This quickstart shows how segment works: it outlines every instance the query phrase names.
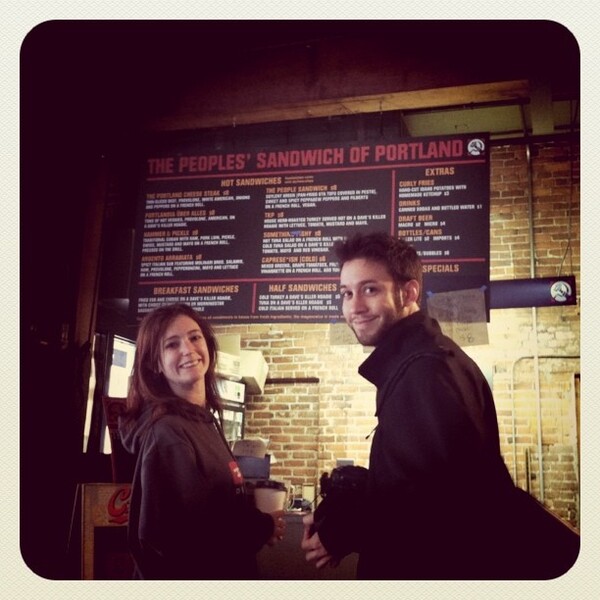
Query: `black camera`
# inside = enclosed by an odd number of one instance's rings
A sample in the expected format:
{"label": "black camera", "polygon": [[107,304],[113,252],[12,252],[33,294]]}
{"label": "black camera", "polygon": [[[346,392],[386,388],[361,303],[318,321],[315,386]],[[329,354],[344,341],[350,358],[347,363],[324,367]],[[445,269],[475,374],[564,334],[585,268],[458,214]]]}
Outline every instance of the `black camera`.
{"label": "black camera", "polygon": [[357,549],[357,535],[353,528],[347,525],[352,522],[353,515],[362,510],[366,494],[368,473],[367,468],[351,465],[345,465],[332,470],[331,475],[324,472],[320,479],[320,494],[323,499],[319,504],[316,509],[310,535],[318,531],[329,523],[336,532],[337,543],[329,550],[335,556],[341,557]]}
{"label": "black camera", "polygon": [[368,469],[359,466],[349,465],[344,465],[333,469],[330,476],[327,472],[323,473],[320,479],[320,495],[324,498],[329,494],[342,494],[356,492],[365,492],[368,473]]}

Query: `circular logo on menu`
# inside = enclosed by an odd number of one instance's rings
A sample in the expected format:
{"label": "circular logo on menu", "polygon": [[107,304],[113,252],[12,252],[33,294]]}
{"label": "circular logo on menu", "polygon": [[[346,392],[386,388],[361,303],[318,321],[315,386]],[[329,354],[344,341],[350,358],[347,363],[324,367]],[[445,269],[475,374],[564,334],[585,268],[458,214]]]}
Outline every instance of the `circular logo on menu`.
{"label": "circular logo on menu", "polygon": [[550,293],[552,298],[557,302],[561,303],[565,302],[571,297],[572,291],[571,286],[567,282],[563,281],[557,281],[551,286]]}
{"label": "circular logo on menu", "polygon": [[479,156],[485,153],[485,145],[484,141],[478,138],[474,138],[468,142],[467,149],[468,153],[472,156]]}

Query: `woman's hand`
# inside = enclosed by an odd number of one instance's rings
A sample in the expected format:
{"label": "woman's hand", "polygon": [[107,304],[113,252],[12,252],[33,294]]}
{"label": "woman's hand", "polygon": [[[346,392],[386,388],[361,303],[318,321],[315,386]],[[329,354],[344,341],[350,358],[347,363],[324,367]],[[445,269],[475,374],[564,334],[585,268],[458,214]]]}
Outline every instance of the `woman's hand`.
{"label": "woman's hand", "polygon": [[321,568],[328,564],[333,567],[338,566],[339,562],[331,556],[321,542],[317,531],[311,534],[310,530],[314,521],[314,517],[312,512],[303,518],[304,529],[301,547],[306,553],[306,560],[310,562],[314,562],[317,569]]}
{"label": "woman's hand", "polygon": [[273,533],[271,537],[267,542],[269,546],[272,546],[283,539],[284,534],[286,525],[284,517],[284,511],[277,511],[269,514],[273,520],[274,525],[273,529]]}

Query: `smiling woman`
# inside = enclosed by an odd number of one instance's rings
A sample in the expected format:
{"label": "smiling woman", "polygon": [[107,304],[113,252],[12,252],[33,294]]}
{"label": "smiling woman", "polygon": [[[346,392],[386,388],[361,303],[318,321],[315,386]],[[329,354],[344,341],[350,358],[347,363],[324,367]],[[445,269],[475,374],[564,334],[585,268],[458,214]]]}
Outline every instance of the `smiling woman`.
{"label": "smiling woman", "polygon": [[221,406],[217,390],[215,373],[217,342],[210,326],[187,304],[164,305],[147,314],[140,324],[130,390],[127,399],[128,409],[119,427],[123,445],[136,459],[129,513],[128,543],[136,566],[135,577],[147,579],[249,579],[257,577],[256,554],[265,543],[274,544],[282,538],[284,526],[283,512],[262,513],[246,498],[243,477],[223,433]]}

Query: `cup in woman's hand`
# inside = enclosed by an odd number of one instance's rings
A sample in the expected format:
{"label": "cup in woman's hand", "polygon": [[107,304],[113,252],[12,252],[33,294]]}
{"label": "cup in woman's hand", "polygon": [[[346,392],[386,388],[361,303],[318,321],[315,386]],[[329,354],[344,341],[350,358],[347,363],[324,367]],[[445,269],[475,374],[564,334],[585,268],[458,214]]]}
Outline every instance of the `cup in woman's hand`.
{"label": "cup in woman's hand", "polygon": [[258,480],[255,485],[254,492],[255,506],[263,512],[268,513],[284,510],[287,496],[287,492],[283,483],[272,480]]}

